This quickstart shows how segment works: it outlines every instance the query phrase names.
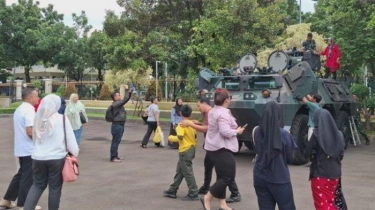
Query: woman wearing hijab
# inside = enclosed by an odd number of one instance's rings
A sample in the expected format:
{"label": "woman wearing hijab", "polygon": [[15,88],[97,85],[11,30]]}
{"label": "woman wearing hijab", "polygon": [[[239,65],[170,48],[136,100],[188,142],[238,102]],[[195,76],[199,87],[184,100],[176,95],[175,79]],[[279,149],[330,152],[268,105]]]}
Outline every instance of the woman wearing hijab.
{"label": "woman wearing hijab", "polygon": [[86,114],[84,105],[80,102],[77,94],[74,93],[70,95],[69,104],[67,105],[65,110],[65,114],[68,118],[72,126],[77,141],[78,147],[80,144],[83,127],[81,120],[80,114],[81,112],[86,120],[86,126],[88,122],[88,118]]}
{"label": "woman wearing hijab", "polygon": [[343,159],[344,149],[344,139],[342,133],[338,129],[329,111],[320,108],[314,115],[315,128],[305,151],[305,156],[306,158],[310,157],[311,164],[310,167],[310,173],[311,187],[315,208],[320,210],[327,209],[337,209],[334,199],[341,175],[341,160]]}
{"label": "woman wearing hijab", "polygon": [[235,119],[228,108],[231,101],[231,97],[227,89],[217,89],[214,95],[214,103],[215,105],[208,114],[208,128],[205,139],[204,148],[207,152],[207,156],[213,164],[217,175],[216,181],[209,189],[208,193],[203,197],[200,200],[205,210],[211,209],[211,202],[214,197],[219,199],[220,210],[227,210],[232,209],[227,206],[226,199],[226,188],[235,180],[236,170],[236,165],[233,153],[238,152],[238,142],[237,135],[242,134],[245,128],[243,127],[238,127]]}
{"label": "woman wearing hijab", "polygon": [[[176,101],[176,105],[172,108],[171,113],[171,122],[170,131],[169,135],[177,135],[175,129],[178,124],[179,123],[183,120],[182,119],[180,112],[180,109],[183,103],[182,99],[181,98],[177,98]],[[179,147],[179,143],[177,142],[171,142],[173,143],[168,142],[169,147],[172,148],[176,149]]]}
{"label": "woman wearing hijab", "polygon": [[[59,209],[60,200],[63,181],[62,176],[62,171],[64,164],[67,150],[74,155],[78,156],[79,149],[70,123],[66,116],[57,113],[61,105],[61,101],[60,97],[54,94],[50,94],[43,98],[36,114],[35,122],[33,128],[33,144],[34,144],[32,157],[33,161],[32,165],[33,175],[33,184],[28,193],[23,210],[34,210],[43,192],[47,186],[49,186],[48,203],[48,209],[54,210]],[[63,118],[65,118],[65,130],[66,134],[64,134],[64,125]],[[64,137],[68,143],[66,149]]]}
{"label": "woman wearing hijab", "polygon": [[288,165],[294,160],[294,151],[297,147],[294,142],[289,132],[281,128],[281,115],[282,111],[280,106],[273,101],[271,101],[266,103],[261,116],[259,127],[255,127],[253,132],[256,155],[255,165],[253,171],[254,186],[257,196],[259,209],[263,210],[275,209],[277,203],[277,205],[280,210],[289,210],[296,209],[294,202],[293,193]]}

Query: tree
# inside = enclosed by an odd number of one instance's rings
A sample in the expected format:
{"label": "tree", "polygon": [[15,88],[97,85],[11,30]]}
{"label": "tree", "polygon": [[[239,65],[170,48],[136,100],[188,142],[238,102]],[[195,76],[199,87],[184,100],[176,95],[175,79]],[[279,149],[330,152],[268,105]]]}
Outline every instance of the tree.
{"label": "tree", "polygon": [[88,31],[93,27],[90,25],[88,25],[88,21],[86,15],[84,11],[82,11],[80,16],[77,16],[74,12],[72,16],[75,23],[72,28],[66,28],[66,31],[64,39],[64,47],[55,57],[54,62],[58,64],[58,68],[63,70],[69,78],[79,81],[85,76],[84,72],[89,66],[88,40],[87,35]]}
{"label": "tree", "polygon": [[69,99],[71,95],[71,94],[76,93],[77,93],[77,90],[74,83],[68,83],[64,93],[64,98]]}
{"label": "tree", "polygon": [[[46,29],[49,27],[53,27],[54,25],[62,22],[62,16],[53,10],[53,6],[50,6],[43,11],[43,15],[38,0],[35,4],[33,0],[19,0],[17,4],[13,4],[10,6],[6,6],[5,0],[1,0],[0,5],[0,20],[1,24],[0,31],[0,42],[5,53],[6,59],[20,66],[24,66],[25,72],[25,78],[26,82],[30,82],[30,75],[29,73],[31,66],[36,64],[40,61],[50,61],[58,49],[54,48],[50,44],[55,42],[49,42],[45,40],[50,40],[50,33],[44,33],[47,31],[55,31],[52,29]],[[49,43],[46,47],[45,43]]]}
{"label": "tree", "polygon": [[[148,101],[151,96],[156,96],[156,80],[151,80],[148,87],[146,92],[145,95],[145,100]],[[160,101],[163,95],[162,94],[161,88],[159,84],[158,87],[158,100]]]}
{"label": "tree", "polygon": [[98,71],[98,79],[99,81],[103,81],[103,70],[105,69],[106,65],[105,54],[106,56],[106,46],[108,43],[106,34],[100,31],[94,31],[88,39],[87,45],[88,44],[89,66],[93,67],[94,68]]}
{"label": "tree", "polygon": [[136,70],[129,69],[121,71],[107,71],[105,75],[105,84],[109,86],[111,91],[113,91],[113,87],[120,87],[120,85],[133,83],[138,90],[146,88],[149,84],[150,81],[149,76],[150,75],[152,70],[150,68],[146,69],[141,68]]}
{"label": "tree", "polygon": [[104,84],[101,89],[99,97],[99,100],[112,100],[111,97],[111,93],[109,89],[108,85]]}

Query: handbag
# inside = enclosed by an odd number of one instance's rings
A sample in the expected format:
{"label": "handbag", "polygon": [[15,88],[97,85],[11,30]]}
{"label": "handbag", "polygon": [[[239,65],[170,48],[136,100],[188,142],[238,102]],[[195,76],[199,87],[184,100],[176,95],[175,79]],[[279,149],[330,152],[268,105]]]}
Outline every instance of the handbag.
{"label": "handbag", "polygon": [[82,112],[79,113],[80,116],[80,120],[82,124],[83,124],[87,123],[86,118]]}
{"label": "handbag", "polygon": [[64,139],[67,153],[65,160],[64,166],[62,172],[63,181],[66,182],[73,182],[77,180],[79,173],[79,171],[78,166],[79,168],[77,157],[76,157],[70,153],[69,152],[67,148],[66,131],[65,120],[65,116],[63,116],[64,135]]}

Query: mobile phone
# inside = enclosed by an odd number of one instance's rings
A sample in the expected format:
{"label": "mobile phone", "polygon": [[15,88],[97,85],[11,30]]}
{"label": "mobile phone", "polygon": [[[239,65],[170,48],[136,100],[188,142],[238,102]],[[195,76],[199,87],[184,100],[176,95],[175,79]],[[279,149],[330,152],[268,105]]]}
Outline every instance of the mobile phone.
{"label": "mobile phone", "polygon": [[244,128],[246,128],[248,124],[243,125],[245,126],[241,126]]}

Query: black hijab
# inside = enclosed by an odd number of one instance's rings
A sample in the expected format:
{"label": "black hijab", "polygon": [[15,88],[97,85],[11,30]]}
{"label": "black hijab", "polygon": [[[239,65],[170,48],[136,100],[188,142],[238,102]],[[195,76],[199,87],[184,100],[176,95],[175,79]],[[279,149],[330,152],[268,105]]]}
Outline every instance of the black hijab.
{"label": "black hijab", "polygon": [[267,165],[270,165],[271,170],[273,170],[274,166],[269,164],[273,163],[271,160],[281,153],[282,149],[282,144],[279,128],[280,130],[281,114],[281,108],[275,101],[271,101],[266,103],[265,107],[263,108],[262,115],[260,121],[259,127],[263,137],[263,144],[266,150]]}
{"label": "black hijab", "polygon": [[173,108],[175,109],[177,115],[180,116],[182,116],[180,114],[180,110],[182,105],[180,105],[178,104],[178,100],[182,99],[180,98],[176,98],[176,102],[175,100],[176,104]]}
{"label": "black hijab", "polygon": [[318,144],[328,156],[334,158],[339,156],[343,150],[345,145],[344,144],[344,140],[342,132],[338,129],[331,115],[326,109],[320,109],[315,112],[314,116],[314,120],[315,128],[313,134],[317,140]]}

